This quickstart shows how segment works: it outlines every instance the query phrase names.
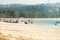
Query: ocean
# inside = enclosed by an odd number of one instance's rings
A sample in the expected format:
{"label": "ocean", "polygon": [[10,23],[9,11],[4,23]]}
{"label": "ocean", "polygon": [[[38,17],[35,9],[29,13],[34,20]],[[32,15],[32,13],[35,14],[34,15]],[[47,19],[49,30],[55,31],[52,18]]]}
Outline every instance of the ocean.
{"label": "ocean", "polygon": [[37,24],[43,24],[46,25],[44,24],[49,25],[60,25],[60,20],[35,20],[34,23]]}

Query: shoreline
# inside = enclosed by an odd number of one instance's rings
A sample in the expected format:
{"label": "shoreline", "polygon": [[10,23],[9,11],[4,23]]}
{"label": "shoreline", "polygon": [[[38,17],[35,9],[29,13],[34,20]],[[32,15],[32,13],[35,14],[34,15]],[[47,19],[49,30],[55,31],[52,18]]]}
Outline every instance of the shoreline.
{"label": "shoreline", "polygon": [[58,20],[56,19],[60,20],[60,18],[0,18],[1,19],[28,19],[26,20],[31,19],[43,19],[41,20],[46,19],[52,20],[54,19]]}

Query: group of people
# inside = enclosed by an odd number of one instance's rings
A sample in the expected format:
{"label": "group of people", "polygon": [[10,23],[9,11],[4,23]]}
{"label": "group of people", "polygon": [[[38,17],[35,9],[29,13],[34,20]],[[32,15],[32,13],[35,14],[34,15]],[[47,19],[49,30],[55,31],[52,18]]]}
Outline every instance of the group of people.
{"label": "group of people", "polygon": [[34,24],[34,21],[32,20],[29,20],[25,21],[25,24]]}
{"label": "group of people", "polygon": [[19,23],[23,24],[21,23],[28,24],[34,24],[34,20],[30,19],[27,20],[26,18],[26,20],[22,19],[23,20],[15,19],[10,19],[6,18],[8,19],[0,19],[0,22],[2,20],[4,22],[15,23]]}
{"label": "group of people", "polygon": [[20,23],[29,24],[34,24],[34,21],[32,20],[20,20]]}

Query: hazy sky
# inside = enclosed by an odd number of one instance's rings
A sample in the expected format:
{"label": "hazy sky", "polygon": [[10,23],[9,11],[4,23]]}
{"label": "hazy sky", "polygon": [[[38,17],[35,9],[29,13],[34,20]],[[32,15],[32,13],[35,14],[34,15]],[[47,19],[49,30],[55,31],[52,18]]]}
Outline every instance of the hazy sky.
{"label": "hazy sky", "polygon": [[[23,4],[29,4],[27,5],[36,4],[47,3],[48,3],[48,0],[0,0],[0,4],[10,4],[14,3]],[[60,0],[49,0],[49,3],[54,3],[59,2],[60,4]]]}

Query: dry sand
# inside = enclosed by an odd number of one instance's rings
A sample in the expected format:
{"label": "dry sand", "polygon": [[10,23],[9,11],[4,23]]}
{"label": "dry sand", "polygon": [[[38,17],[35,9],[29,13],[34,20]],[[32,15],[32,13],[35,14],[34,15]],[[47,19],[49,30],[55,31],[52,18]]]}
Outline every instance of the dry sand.
{"label": "dry sand", "polygon": [[[25,24],[13,23],[8,23],[0,22],[0,35],[1,35],[5,36],[3,37],[10,40],[60,40],[60,27],[59,26],[55,26],[43,25],[31,24]],[[14,39],[15,38],[17,39]]]}

